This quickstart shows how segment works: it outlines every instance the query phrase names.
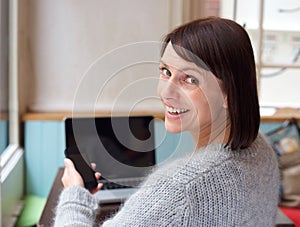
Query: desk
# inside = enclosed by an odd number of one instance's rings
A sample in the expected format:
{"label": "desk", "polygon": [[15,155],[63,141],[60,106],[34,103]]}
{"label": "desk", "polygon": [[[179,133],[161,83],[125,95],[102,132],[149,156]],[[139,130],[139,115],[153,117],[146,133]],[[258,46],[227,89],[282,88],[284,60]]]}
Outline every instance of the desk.
{"label": "desk", "polygon": [[[49,195],[44,209],[42,213],[41,217],[37,226],[40,227],[48,227],[52,225],[54,216],[54,212],[58,199],[59,196],[63,188],[63,186],[61,182],[61,180],[63,173],[63,168],[60,168],[57,174]],[[104,221],[106,217],[110,216],[118,210],[120,204],[112,204],[108,205],[102,206],[99,213],[97,213],[97,222],[100,223]],[[288,217],[278,209],[277,217],[276,222],[276,227],[294,227],[294,225]]]}

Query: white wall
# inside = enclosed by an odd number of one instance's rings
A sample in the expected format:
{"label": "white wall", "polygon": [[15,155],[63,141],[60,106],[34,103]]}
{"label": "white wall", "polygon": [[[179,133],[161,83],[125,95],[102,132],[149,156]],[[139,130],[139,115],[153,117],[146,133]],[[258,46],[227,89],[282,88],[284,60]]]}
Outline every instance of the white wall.
{"label": "white wall", "polygon": [[23,36],[22,47],[29,56],[23,56],[23,60],[28,62],[23,66],[29,73],[23,75],[23,87],[27,88],[24,94],[27,98],[27,111],[71,111],[75,102],[76,110],[81,111],[99,110],[111,108],[114,103],[119,103],[119,108],[147,108],[152,110],[161,108],[156,96],[156,84],[158,76],[159,42],[170,28],[181,22],[181,0],[170,1],[166,0],[131,0],[127,1],[121,0],[89,0],[85,1],[79,0],[55,0],[49,1],[29,0],[28,24],[22,26]]}
{"label": "white wall", "polygon": [[[77,0],[25,0],[21,3],[28,8],[27,15],[22,16],[28,19],[26,24],[21,19],[21,47],[23,51],[21,55],[21,95],[23,108],[21,112],[30,111],[84,111],[105,110],[117,107],[120,110],[128,109],[141,110],[159,110],[161,107],[156,95],[157,71],[157,62],[159,58],[159,42],[167,31],[182,22],[184,0],[113,0],[89,0],[85,1]],[[279,13],[277,9],[291,9],[299,6],[299,0],[265,0],[265,18],[264,28],[269,32],[277,32],[276,41],[265,45],[265,58],[270,63],[290,63],[300,42],[297,38],[291,41],[294,34],[300,35],[300,13]],[[299,70],[291,70],[279,76],[272,78],[262,78],[260,85],[260,100],[263,105],[292,105],[300,102],[300,94],[297,90],[300,81]],[[238,0],[236,16],[239,24],[245,24],[253,38],[253,44],[256,48],[255,31],[258,27],[259,6],[260,0]],[[221,0],[221,17],[233,18],[233,6],[234,0]],[[273,60],[269,61],[269,56],[273,56]],[[281,35],[283,30],[285,35]]]}

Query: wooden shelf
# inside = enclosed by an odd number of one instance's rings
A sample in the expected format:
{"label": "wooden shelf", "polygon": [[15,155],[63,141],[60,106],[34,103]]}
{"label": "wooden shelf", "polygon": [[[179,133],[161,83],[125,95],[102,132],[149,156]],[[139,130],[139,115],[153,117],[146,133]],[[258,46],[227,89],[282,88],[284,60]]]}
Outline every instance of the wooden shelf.
{"label": "wooden shelf", "polygon": [[280,108],[276,110],[276,111],[273,115],[269,116],[262,116],[261,119],[262,122],[282,122],[286,120],[287,119],[292,118],[296,118],[299,122],[300,120],[300,111],[299,109],[289,108]]}
{"label": "wooden shelf", "polygon": [[0,120],[8,120],[8,114],[6,113],[0,113]]}
{"label": "wooden shelf", "polygon": [[[77,113],[75,114],[71,112],[39,112],[27,113],[22,116],[22,121],[62,121],[66,118],[71,117],[97,117],[118,116],[127,116],[129,112],[124,112],[112,113],[108,111],[102,111],[104,112],[88,113],[83,112],[81,113]],[[144,116],[151,115],[155,117],[156,118],[164,119],[164,113],[162,112],[134,112],[129,114],[132,116]]]}
{"label": "wooden shelf", "polygon": [[[66,118],[71,117],[95,117],[118,116],[127,116],[128,112],[121,113],[123,112],[116,113],[112,113],[108,111],[100,111],[102,112],[90,113],[83,113],[85,112],[74,114],[71,112],[39,112],[27,113],[22,116],[22,121],[62,121]],[[285,120],[293,117],[300,121],[300,110],[292,108],[280,108],[272,115],[265,116],[261,116],[261,122],[282,122]],[[164,113],[162,112],[132,112],[134,113],[130,113],[130,115],[135,116],[142,116],[151,115],[155,117],[156,118],[164,119]]]}

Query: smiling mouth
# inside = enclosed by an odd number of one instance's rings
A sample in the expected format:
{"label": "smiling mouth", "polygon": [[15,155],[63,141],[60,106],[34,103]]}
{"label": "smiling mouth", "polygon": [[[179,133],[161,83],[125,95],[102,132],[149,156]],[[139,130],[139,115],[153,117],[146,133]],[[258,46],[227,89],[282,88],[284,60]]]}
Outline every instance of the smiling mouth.
{"label": "smiling mouth", "polygon": [[166,109],[170,114],[175,115],[176,115],[188,112],[189,110],[188,109],[174,108],[167,106],[166,105]]}

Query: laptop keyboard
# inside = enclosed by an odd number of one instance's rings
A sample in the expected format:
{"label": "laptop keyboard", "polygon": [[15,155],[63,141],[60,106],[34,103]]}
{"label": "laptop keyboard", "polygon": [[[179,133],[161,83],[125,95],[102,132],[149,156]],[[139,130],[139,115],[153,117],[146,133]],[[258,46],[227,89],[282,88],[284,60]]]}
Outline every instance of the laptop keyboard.
{"label": "laptop keyboard", "polygon": [[136,187],[141,183],[144,178],[125,178],[123,179],[116,179],[112,181],[109,181],[105,179],[101,179],[100,181],[97,182],[104,184],[103,185],[102,189],[105,190],[114,189],[129,188]]}

